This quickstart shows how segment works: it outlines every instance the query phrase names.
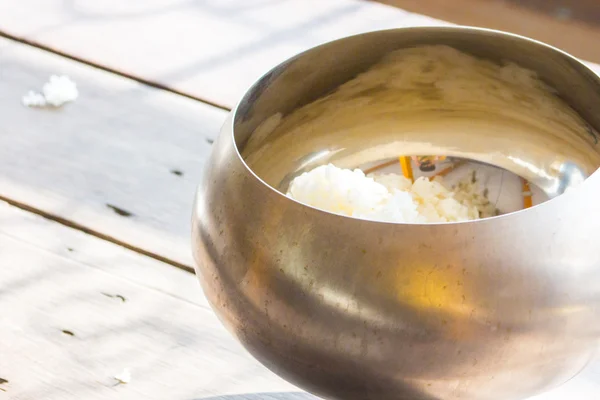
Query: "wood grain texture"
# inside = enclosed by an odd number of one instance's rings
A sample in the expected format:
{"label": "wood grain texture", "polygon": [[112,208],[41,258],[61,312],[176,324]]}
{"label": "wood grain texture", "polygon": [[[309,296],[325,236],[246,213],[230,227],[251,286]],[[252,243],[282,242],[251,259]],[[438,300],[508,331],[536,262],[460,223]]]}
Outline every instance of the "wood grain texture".
{"label": "wood grain texture", "polygon": [[[2,123],[0,127],[0,195],[31,206],[186,265],[192,266],[190,247],[190,223],[193,200],[211,145],[225,116],[225,112],[185,98],[148,87],[31,47],[0,39],[0,96]],[[30,109],[21,105],[21,96],[31,89],[39,89],[51,74],[68,74],[78,85],[80,96],[78,100],[59,109]]]}
{"label": "wood grain texture", "polygon": [[[250,84],[272,67],[301,51],[326,41],[365,31],[406,26],[450,24],[431,17],[445,18],[455,23],[502,29],[529,36],[548,42],[580,56],[600,60],[596,44],[600,30],[580,24],[555,20],[528,10],[513,11],[514,7],[501,1],[487,0],[460,0],[450,2],[443,0],[379,0],[397,7],[392,7],[372,1],[352,0],[157,0],[150,1],[90,0],[67,1],[59,0],[24,0],[19,2],[0,1],[0,31],[133,76],[169,87],[181,93],[227,108],[232,108]],[[398,7],[432,16],[428,17],[403,10]]]}
{"label": "wood grain texture", "polygon": [[600,48],[597,44],[600,40],[600,25],[589,25],[580,19],[570,18],[559,18],[546,14],[547,10],[554,8],[554,12],[569,12],[565,5],[571,2],[571,9],[588,9],[588,15],[593,7],[597,16],[599,8],[597,0],[594,7],[589,0],[587,5],[581,4],[581,0],[577,1],[562,1],[563,7],[555,0],[507,0],[426,0],[376,0],[382,3],[463,25],[477,26],[506,31],[534,38],[560,48],[578,57],[600,63]]}
{"label": "wood grain texture", "polygon": [[383,5],[357,0],[155,0],[151,1],[91,0],[66,1],[60,0],[25,0],[17,2],[0,1],[0,30],[121,71],[165,84],[178,90],[231,108],[254,80],[285,59],[317,44],[352,34],[377,29],[418,25],[437,25],[443,22]]}
{"label": "wood grain texture", "polygon": [[[17,209],[0,202],[0,379],[0,399],[23,400],[104,400],[115,399],[198,400],[224,396],[273,392],[294,394],[290,399],[307,400],[311,398],[263,367],[241,348],[225,330],[210,309],[193,274],[176,269],[114,245]],[[125,368],[131,368],[131,383],[118,385],[113,377]]]}
{"label": "wood grain texture", "polygon": [[[593,27],[600,27],[600,3],[596,0],[507,0],[503,0],[511,3],[547,15],[559,20],[564,21],[584,22]],[[486,0],[489,1],[502,1],[500,0]]]}

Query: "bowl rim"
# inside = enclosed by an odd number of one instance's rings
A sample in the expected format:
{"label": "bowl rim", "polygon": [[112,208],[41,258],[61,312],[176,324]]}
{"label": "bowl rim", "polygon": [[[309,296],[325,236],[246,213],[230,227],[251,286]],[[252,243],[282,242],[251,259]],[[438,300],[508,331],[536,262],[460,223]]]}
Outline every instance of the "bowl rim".
{"label": "bowl rim", "polygon": [[580,192],[582,187],[588,184],[591,177],[595,175],[600,175],[600,166],[593,172],[579,185],[571,190],[531,207],[495,216],[465,221],[434,222],[430,223],[398,222],[381,221],[344,215],[321,209],[301,202],[290,197],[268,184],[253,171],[244,160],[235,139],[235,125],[240,107],[251,95],[260,84],[277,69],[294,60],[298,59],[315,50],[333,44],[360,37],[389,32],[430,31],[444,32],[449,31],[458,31],[493,34],[527,42],[533,45],[545,48],[560,55],[592,75],[600,83],[600,76],[593,71],[588,65],[569,53],[547,43],[522,35],[494,29],[463,25],[453,25],[449,26],[414,26],[380,29],[372,30],[342,37],[333,40],[329,40],[304,50],[280,62],[268,70],[249,85],[230,112],[229,120],[224,125],[231,125],[228,134],[233,146],[237,159],[243,166],[247,173],[259,182],[261,186],[285,200],[293,202],[296,206],[327,215],[330,217],[374,224],[405,226],[454,226],[468,224],[478,224],[496,221],[510,217],[514,217],[526,213],[541,211],[560,199],[573,196]]}

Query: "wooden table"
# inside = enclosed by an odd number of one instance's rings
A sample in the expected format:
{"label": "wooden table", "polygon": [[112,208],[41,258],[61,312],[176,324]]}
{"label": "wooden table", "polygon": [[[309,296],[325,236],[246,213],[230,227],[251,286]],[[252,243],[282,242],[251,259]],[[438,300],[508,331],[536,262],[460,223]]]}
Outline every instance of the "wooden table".
{"label": "wooden table", "polygon": [[[0,275],[0,399],[29,400],[95,399],[256,400],[298,400],[314,398],[269,372],[245,352],[222,327],[208,305],[192,272],[189,232],[189,221],[194,193],[212,143],[228,109],[260,74],[294,53],[324,41],[367,30],[410,25],[435,25],[443,22],[374,3],[351,0],[155,0],[123,1],[0,0],[0,79]],[[40,88],[51,74],[67,74],[79,85],[80,99],[58,110],[24,108],[19,99],[29,89]],[[600,392],[600,364],[594,364],[570,383],[535,400],[594,400]],[[131,382],[120,385],[113,377],[128,368],[131,372]]]}

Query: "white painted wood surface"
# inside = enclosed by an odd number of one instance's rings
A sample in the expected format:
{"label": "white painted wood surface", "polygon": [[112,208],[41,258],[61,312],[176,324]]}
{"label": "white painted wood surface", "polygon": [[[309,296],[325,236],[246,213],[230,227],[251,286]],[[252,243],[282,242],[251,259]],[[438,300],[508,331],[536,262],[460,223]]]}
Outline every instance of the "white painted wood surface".
{"label": "white painted wood surface", "polygon": [[142,0],[82,0],[74,1],[52,0],[23,0],[17,1],[0,1],[0,30],[121,71],[164,84],[181,91],[227,107],[233,106],[251,83],[258,77],[283,60],[317,44],[352,34],[378,29],[420,25],[441,25],[441,21],[377,3],[360,0]]}
{"label": "white painted wood surface", "polygon": [[[225,330],[209,308],[193,275],[115,245],[20,210],[0,202],[0,379],[0,399],[23,400],[77,400],[116,399],[197,400],[229,395],[249,394],[248,399],[269,398],[255,395],[266,392],[293,393],[300,390],[277,377],[252,358]],[[131,383],[118,385],[112,377],[125,369],[131,369]],[[310,399],[308,395],[296,394],[288,399]]]}
{"label": "white painted wood surface", "polygon": [[[190,223],[193,200],[213,138],[217,135],[226,112],[193,100],[149,87],[34,48],[0,38],[0,186],[0,195],[72,221],[127,243],[190,266],[192,262],[190,248]],[[78,100],[59,109],[31,109],[21,105],[21,97],[30,89],[40,90],[51,74],[67,74],[77,83],[80,94]],[[132,214],[128,217],[116,213],[109,204]]]}
{"label": "white painted wood surface", "polygon": [[[255,80],[274,66],[299,52],[324,42],[350,35],[373,30],[412,26],[452,25],[446,22],[366,0],[105,0],[82,0],[74,1],[52,0],[22,0],[18,2],[0,0],[0,31],[115,70],[170,87],[178,91],[226,108],[232,108],[245,91]],[[589,63],[595,70],[600,71],[600,66]]]}

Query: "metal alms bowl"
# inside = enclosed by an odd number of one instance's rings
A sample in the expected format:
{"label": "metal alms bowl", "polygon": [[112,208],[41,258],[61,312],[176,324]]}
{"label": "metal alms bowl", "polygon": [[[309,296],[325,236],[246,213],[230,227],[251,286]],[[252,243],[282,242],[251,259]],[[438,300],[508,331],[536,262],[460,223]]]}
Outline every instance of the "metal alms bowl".
{"label": "metal alms bowl", "polygon": [[[461,27],[420,27],[373,32],[343,39],[308,50],[276,67],[256,82],[229,116],[220,133],[197,196],[193,225],[193,247],[201,286],[220,319],[258,360],[281,376],[311,392],[329,399],[492,400],[522,399],[561,384],[576,375],[596,355],[600,325],[600,252],[597,248],[600,219],[596,205],[600,196],[600,156],[595,132],[600,126],[600,83],[596,75],[576,59],[556,49],[525,38],[494,31]],[[508,60],[535,71],[589,124],[586,135],[525,129],[508,142],[500,134],[490,135],[484,117],[471,115],[466,121],[482,124],[477,134],[466,138],[449,119],[444,122],[443,136],[430,125],[445,114],[443,109],[434,110],[408,133],[400,124],[392,133],[361,129],[363,121],[356,121],[362,132],[349,134],[326,114],[314,116],[334,127],[327,131],[296,131],[292,137],[277,129],[288,114],[329,93],[394,50],[439,43],[496,62]],[[406,153],[447,154],[491,162],[527,177],[553,197],[580,173],[584,182],[552,200],[526,210],[474,222],[418,225],[381,223],[335,215],[300,204],[282,194],[293,177],[306,170],[328,162],[347,167],[399,154],[404,148]]]}

